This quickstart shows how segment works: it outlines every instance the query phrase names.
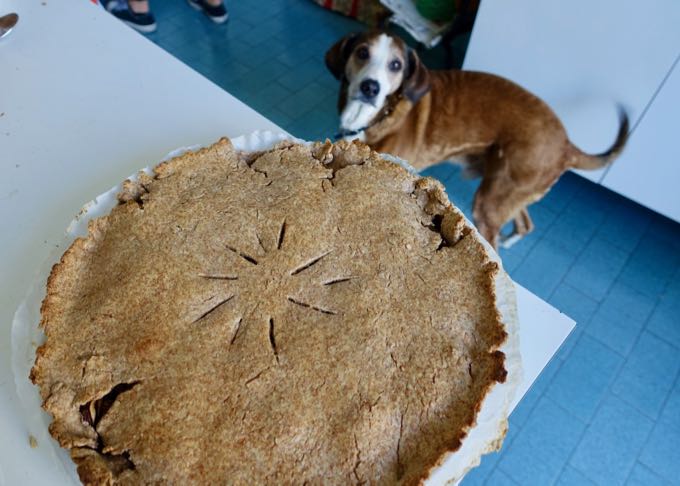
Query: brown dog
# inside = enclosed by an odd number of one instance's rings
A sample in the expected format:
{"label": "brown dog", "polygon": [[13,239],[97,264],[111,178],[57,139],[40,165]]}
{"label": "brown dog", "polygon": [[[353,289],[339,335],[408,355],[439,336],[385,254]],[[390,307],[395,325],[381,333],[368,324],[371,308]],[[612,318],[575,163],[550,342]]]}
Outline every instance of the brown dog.
{"label": "brown dog", "polygon": [[624,111],[619,109],[620,127],[616,140],[610,150],[598,155],[588,155],[570,143],[563,125],[545,102],[509,80],[488,73],[459,71],[430,71],[425,68],[414,51],[408,48],[400,38],[378,32],[349,35],[337,42],[326,54],[326,66],[341,83],[338,106],[340,114],[342,135],[362,139],[374,149],[401,157],[420,169],[447,159],[457,159],[465,164],[467,171],[483,178],[474,200],[473,218],[481,234],[497,249],[501,226],[512,219],[514,223],[514,234],[503,241],[508,246],[534,228],[526,206],[541,199],[567,168],[599,169],[611,162],[623,149],[628,135],[628,120]]}

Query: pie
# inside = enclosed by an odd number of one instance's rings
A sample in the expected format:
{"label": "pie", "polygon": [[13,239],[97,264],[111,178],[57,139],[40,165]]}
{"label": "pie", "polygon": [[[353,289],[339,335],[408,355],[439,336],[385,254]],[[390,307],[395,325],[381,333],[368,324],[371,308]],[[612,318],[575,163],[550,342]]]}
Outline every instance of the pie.
{"label": "pie", "polygon": [[44,408],[54,417],[49,431],[76,463],[81,481],[87,484],[263,484],[418,484],[447,456],[459,449],[491,387],[506,380],[505,357],[500,348],[507,336],[497,305],[494,281],[500,270],[461,213],[450,204],[439,182],[411,174],[357,142],[303,144],[285,143],[258,153],[239,153],[226,138],[211,146],[173,159],[124,183],[117,206],[107,216],[90,221],[88,235],[75,241],[51,271],[40,315],[47,341],[39,348],[30,379],[39,386]]}

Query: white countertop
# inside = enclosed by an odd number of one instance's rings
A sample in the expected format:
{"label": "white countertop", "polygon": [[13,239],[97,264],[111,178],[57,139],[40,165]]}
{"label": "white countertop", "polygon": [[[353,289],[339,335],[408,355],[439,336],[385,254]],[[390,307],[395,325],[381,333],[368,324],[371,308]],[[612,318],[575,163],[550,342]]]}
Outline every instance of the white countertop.
{"label": "white countertop", "polygon": [[[284,131],[94,5],[82,0],[0,0],[0,14],[16,11],[21,18],[13,33],[0,41],[0,447],[0,484],[50,484],[57,477],[49,464],[42,464],[29,446],[27,427],[22,423],[10,363],[10,328],[14,312],[40,265],[47,258],[81,205],[141,168],[155,163],[176,147],[210,143],[225,135],[232,137],[258,130]],[[524,394],[573,327],[573,321],[527,291],[518,286],[521,346],[525,375],[516,401]]]}

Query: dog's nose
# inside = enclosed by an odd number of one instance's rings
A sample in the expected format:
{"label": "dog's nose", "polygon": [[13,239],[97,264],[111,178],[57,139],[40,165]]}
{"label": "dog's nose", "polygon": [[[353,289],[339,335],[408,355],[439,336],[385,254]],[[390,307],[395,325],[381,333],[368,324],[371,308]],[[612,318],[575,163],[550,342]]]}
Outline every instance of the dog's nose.
{"label": "dog's nose", "polygon": [[380,87],[379,83],[375,80],[371,79],[364,79],[360,84],[360,89],[363,95],[368,98],[372,98],[376,96],[380,91]]}

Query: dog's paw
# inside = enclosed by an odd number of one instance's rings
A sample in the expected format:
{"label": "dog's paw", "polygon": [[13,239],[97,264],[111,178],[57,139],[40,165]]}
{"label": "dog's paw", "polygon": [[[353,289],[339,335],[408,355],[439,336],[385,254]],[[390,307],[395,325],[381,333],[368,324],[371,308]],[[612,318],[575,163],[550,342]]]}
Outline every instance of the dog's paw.
{"label": "dog's paw", "polygon": [[509,249],[522,239],[524,235],[520,235],[519,233],[514,232],[509,235],[501,235],[500,240],[500,247],[504,249]]}

